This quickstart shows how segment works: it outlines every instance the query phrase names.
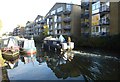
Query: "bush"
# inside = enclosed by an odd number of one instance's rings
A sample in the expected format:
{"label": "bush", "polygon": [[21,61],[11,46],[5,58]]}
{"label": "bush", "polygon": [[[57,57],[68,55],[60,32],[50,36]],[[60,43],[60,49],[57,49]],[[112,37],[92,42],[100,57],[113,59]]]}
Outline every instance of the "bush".
{"label": "bush", "polygon": [[79,48],[80,47],[86,47],[99,48],[113,49],[119,49],[120,47],[120,35],[115,35],[113,36],[99,37],[84,37],[80,36],[79,40],[77,40],[73,39],[75,44],[75,47]]}

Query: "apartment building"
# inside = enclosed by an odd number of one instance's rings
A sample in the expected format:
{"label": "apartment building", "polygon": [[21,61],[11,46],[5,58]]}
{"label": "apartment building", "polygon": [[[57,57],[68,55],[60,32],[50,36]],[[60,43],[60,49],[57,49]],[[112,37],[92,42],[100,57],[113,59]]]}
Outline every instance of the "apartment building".
{"label": "apartment building", "polygon": [[49,29],[49,33],[47,34],[54,36],[54,37],[58,37],[60,35],[70,36],[79,37],[80,35],[80,17],[81,9],[80,5],[65,3],[56,3],[50,10],[46,15],[46,23]]}
{"label": "apartment building", "polygon": [[24,26],[20,26],[20,37],[24,37],[25,33],[25,27]]}
{"label": "apartment building", "polygon": [[93,4],[88,0],[82,0],[81,3],[81,35],[84,36],[90,36],[91,34],[91,27],[92,13],[92,8],[91,4]]}
{"label": "apartment building", "polygon": [[13,36],[20,36],[20,26],[16,26],[18,27],[14,28],[13,32]]}
{"label": "apartment building", "polygon": [[15,28],[14,29],[12,35],[14,36],[18,36],[23,37],[25,34],[25,30],[24,26],[19,25]]}
{"label": "apartment building", "polygon": [[34,29],[33,27],[34,36],[37,36],[43,33],[44,31],[44,27],[45,21],[43,17],[44,16],[39,15],[35,18],[34,23]]}
{"label": "apartment building", "polygon": [[34,22],[32,21],[27,21],[25,28],[25,37],[30,37],[34,34],[33,30],[34,26]]}
{"label": "apartment building", "polygon": [[[119,11],[120,5],[119,6],[120,2],[110,2],[110,0],[82,0],[81,5],[82,10],[83,14],[81,14],[81,18],[85,18],[86,14],[89,16],[89,20],[83,19],[80,20],[85,20],[80,24],[82,25],[81,32],[83,34],[88,34],[92,36],[100,36],[115,35],[120,33],[120,27],[119,29],[120,25],[119,22],[120,18],[119,15],[120,9]],[[86,13],[87,11],[88,13],[88,14]],[[88,11],[89,9],[89,13]],[[87,24],[86,22],[87,20]]]}

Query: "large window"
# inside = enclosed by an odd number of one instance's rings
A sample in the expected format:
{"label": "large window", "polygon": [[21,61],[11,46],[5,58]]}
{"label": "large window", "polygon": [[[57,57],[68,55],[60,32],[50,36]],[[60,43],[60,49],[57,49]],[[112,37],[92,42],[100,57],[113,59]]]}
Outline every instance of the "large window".
{"label": "large window", "polygon": [[95,14],[97,15],[93,15],[92,18],[92,26],[100,25],[99,24],[100,18],[100,14]]}
{"label": "large window", "polygon": [[59,12],[63,11],[63,7],[61,7],[57,9],[57,12]]}
{"label": "large window", "polygon": [[100,1],[97,2],[93,4],[92,5],[92,11],[100,8]]}
{"label": "large window", "polygon": [[53,10],[51,13],[51,15],[55,14],[56,10]]}
{"label": "large window", "polygon": [[56,22],[57,18],[56,14],[54,17],[54,22]]}
{"label": "large window", "polygon": [[55,28],[57,28],[57,23],[55,23]]}
{"label": "large window", "polygon": [[66,10],[71,11],[71,5],[69,4],[66,5]]}

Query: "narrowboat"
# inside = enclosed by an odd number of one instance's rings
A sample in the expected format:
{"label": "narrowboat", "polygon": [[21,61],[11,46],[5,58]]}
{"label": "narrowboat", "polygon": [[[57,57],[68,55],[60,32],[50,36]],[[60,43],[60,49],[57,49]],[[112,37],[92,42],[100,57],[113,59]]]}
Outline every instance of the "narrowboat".
{"label": "narrowboat", "polygon": [[74,47],[74,42],[71,42],[70,38],[69,36],[68,41],[67,43],[65,39],[61,34],[59,38],[54,38],[50,36],[45,38],[43,43],[42,46],[43,49],[48,50],[56,51],[57,52],[66,51],[70,50],[71,51]]}
{"label": "narrowboat", "polygon": [[5,60],[10,61],[12,61],[18,58],[19,58],[19,48],[17,39],[11,36],[12,37],[8,36],[10,37],[3,37],[1,40],[1,44],[0,42],[1,46],[0,47],[2,52],[2,56]]}
{"label": "narrowboat", "polygon": [[30,55],[36,54],[37,51],[36,50],[35,43],[33,39],[30,40],[26,39],[22,42],[22,46],[20,48],[20,54],[23,55],[32,56]]}

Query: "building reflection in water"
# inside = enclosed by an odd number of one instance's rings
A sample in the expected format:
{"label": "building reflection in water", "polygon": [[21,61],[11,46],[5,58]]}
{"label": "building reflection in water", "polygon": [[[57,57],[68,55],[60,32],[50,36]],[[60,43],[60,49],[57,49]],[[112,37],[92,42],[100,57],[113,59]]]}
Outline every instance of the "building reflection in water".
{"label": "building reflection in water", "polygon": [[[49,69],[49,67],[58,79],[67,79],[72,78],[77,79],[84,78],[84,80],[115,80],[119,78],[117,75],[120,74],[120,73],[119,69],[118,69],[120,65],[120,61],[113,58],[107,58],[103,56],[93,56],[87,55],[77,54],[69,52],[57,53],[41,51],[37,53],[37,54],[29,56],[26,55],[22,56],[21,54],[20,59],[25,64],[32,62],[37,69],[38,71],[40,67],[43,68]],[[12,60],[11,64],[12,63],[16,62],[16,67],[18,64],[17,65],[18,60],[15,61],[13,62]],[[43,76],[45,72],[49,72],[47,71],[46,70],[43,74]],[[26,70],[29,69],[28,67]],[[29,65],[31,65],[30,63]]]}
{"label": "building reflection in water", "polygon": [[[79,54],[74,54],[70,52],[59,53],[55,53],[47,52],[49,53],[44,52],[41,56],[40,54],[37,60],[40,64],[41,63],[46,61],[48,67],[52,69],[55,74],[57,78],[67,79],[69,77],[77,77],[81,76],[86,80],[96,80],[107,79],[105,80],[110,79],[118,79],[118,76],[115,76],[118,75],[119,72],[118,67],[118,62],[113,59],[109,59],[109,58],[107,59],[103,57],[97,57],[87,56],[83,56]],[[109,62],[111,63],[108,63]],[[111,69],[112,68],[114,69]]]}

